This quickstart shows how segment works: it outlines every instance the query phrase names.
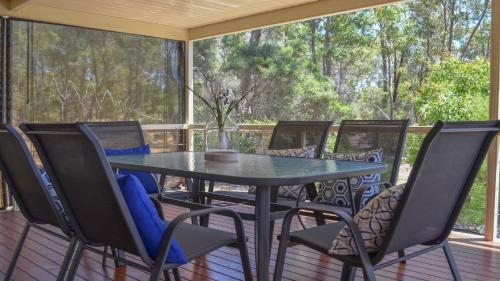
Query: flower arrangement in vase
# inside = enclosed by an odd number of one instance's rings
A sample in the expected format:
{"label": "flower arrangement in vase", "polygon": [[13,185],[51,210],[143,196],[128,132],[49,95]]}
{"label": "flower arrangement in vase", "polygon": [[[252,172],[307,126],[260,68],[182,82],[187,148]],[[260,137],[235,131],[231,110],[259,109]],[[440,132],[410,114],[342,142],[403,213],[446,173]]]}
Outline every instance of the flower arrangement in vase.
{"label": "flower arrangement in vase", "polygon": [[213,118],[214,119],[206,124],[205,131],[205,152],[239,152],[239,128],[238,124],[234,122],[230,116],[233,111],[238,107],[239,103],[247,97],[251,91],[244,93],[238,97],[237,96],[234,91],[228,89],[210,94],[208,98],[188,88],[194,95],[200,99],[209,110]]}

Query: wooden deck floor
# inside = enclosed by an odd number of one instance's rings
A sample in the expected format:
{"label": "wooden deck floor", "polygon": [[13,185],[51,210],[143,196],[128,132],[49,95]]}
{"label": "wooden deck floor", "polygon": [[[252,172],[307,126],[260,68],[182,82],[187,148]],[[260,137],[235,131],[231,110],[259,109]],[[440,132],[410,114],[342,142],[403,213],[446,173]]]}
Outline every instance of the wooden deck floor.
{"label": "wooden deck floor", "polygon": [[[24,281],[39,280],[54,280],[68,243],[48,235],[37,230],[33,230],[30,234],[23,250],[13,277],[14,280]],[[500,280],[500,245],[481,241],[478,237],[453,233],[452,245],[458,266],[464,280]],[[340,276],[341,264],[338,262],[304,247],[296,247],[289,250],[287,257],[284,280],[338,280]],[[205,257],[181,267],[181,275],[184,280],[242,280],[243,276],[237,251],[229,248],[223,248]],[[396,265],[377,272],[377,280],[451,280],[451,276],[444,256],[441,251],[435,251],[409,261],[406,265]],[[105,268],[100,266],[101,257],[95,254],[86,252],[78,271],[76,280],[121,280],[147,280],[148,275],[141,271],[124,267],[116,269],[110,260]],[[25,220],[19,212],[13,211],[0,212],[0,278],[2,278],[19,237]],[[232,230],[231,222],[223,217],[212,216],[210,226],[221,229]],[[170,219],[185,210],[176,207],[166,206],[165,211],[166,217]],[[253,240],[253,226],[252,222],[245,222],[247,234]],[[277,245],[276,241],[273,246],[272,260],[274,261]],[[253,254],[253,243],[249,242],[249,250]],[[356,280],[362,280],[360,275]],[[272,263],[271,269],[275,268]],[[251,257],[253,263],[255,258]]]}

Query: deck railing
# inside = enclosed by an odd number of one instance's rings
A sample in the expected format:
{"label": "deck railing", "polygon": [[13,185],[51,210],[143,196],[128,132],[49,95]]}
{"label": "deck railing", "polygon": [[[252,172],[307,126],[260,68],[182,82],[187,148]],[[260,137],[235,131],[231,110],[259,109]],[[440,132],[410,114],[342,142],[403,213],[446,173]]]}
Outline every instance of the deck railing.
{"label": "deck railing", "polygon": [[[175,151],[203,151],[204,133],[205,124],[193,124],[189,125],[181,124],[161,124],[157,125],[142,125],[148,142],[150,143],[154,152]],[[247,153],[263,153],[268,144],[275,124],[240,124],[240,130],[241,134],[240,141],[240,151]],[[399,182],[406,182],[410,172],[416,154],[426,133],[428,133],[431,127],[425,126],[411,126],[409,130],[408,138],[399,175]],[[484,233],[484,207],[473,203],[465,207],[456,226],[459,230],[463,230],[469,232],[480,233]],[[340,126],[336,125],[331,128],[331,136],[328,141],[326,151],[332,151],[336,134]],[[486,188],[482,180],[482,186],[477,188]]]}
{"label": "deck railing", "polygon": [[[205,124],[154,124],[152,125],[141,125],[146,135],[146,136],[158,133],[164,134],[166,139],[161,141],[157,136],[154,140],[150,138],[150,143],[158,150],[165,149],[170,151],[176,148],[179,150],[202,150],[203,132],[205,128]],[[243,135],[245,137],[252,135],[255,142],[255,151],[246,151],[244,146],[242,152],[251,152],[262,153],[268,142],[271,134],[276,124],[240,124],[240,131]],[[424,134],[428,133],[431,127],[427,126],[411,126],[408,133],[415,134]],[[333,135],[337,133],[340,125],[334,125],[331,129],[331,134]],[[177,142],[173,142],[174,138],[168,141],[168,135],[179,136],[179,134],[183,134],[182,138],[176,137]]]}

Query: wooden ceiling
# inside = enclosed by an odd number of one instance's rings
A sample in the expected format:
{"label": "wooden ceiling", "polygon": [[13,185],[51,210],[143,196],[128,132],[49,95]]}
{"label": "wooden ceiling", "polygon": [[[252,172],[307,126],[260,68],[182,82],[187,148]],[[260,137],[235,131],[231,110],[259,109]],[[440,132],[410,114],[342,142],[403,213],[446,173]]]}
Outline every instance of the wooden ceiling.
{"label": "wooden ceiling", "polygon": [[281,9],[319,0],[109,0],[105,1],[101,0],[33,0],[33,4],[79,12],[102,15],[148,22],[183,28],[191,28],[251,15],[265,11]]}
{"label": "wooden ceiling", "polygon": [[0,15],[67,24],[158,36],[181,40],[198,39],[255,28],[315,17],[382,5],[402,1],[388,0],[0,0]]}

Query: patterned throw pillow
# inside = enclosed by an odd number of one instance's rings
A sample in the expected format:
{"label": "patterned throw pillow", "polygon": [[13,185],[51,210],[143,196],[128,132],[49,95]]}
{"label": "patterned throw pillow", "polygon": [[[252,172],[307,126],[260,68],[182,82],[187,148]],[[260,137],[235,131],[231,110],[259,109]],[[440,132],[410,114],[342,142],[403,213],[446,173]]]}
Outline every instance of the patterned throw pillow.
{"label": "patterned throw pillow", "polygon": [[[265,151],[267,155],[276,156],[297,157],[302,158],[314,158],[316,153],[317,146],[315,145],[294,149],[269,150]],[[278,196],[282,198],[287,198],[296,200],[299,196],[300,192],[302,189],[303,185],[293,185],[289,186],[280,186]],[[254,194],[256,193],[256,186],[249,186],[249,193]],[[300,200],[304,202],[307,198],[307,192],[302,192]]]}
{"label": "patterned throw pillow", "polygon": [[[314,201],[324,202],[328,202],[336,206],[347,207],[351,207],[352,198],[353,198],[359,186],[374,183],[380,182],[381,174],[372,174],[350,178],[351,187],[353,194],[349,194],[348,190],[347,181],[346,179],[335,179],[321,182],[318,196]],[[383,150],[381,147],[380,149],[358,153],[337,153],[324,156],[326,159],[337,160],[356,161],[374,163],[382,163]],[[379,192],[379,185],[373,185],[364,192],[360,206],[364,206],[368,200]]]}
{"label": "patterned throw pillow", "polygon": [[[398,205],[405,188],[404,183],[390,188],[384,191],[371,201],[354,216],[354,222],[358,225],[363,241],[368,253],[374,253],[379,250],[390,227],[394,213]],[[357,255],[358,253],[351,231],[346,224],[333,241],[329,253],[335,255]]]}
{"label": "patterned throw pillow", "polygon": [[66,223],[66,224],[71,230],[71,225],[60,200],[59,199],[52,182],[45,168],[39,168],[40,174],[41,174],[43,183],[49,194],[52,200],[52,201],[56,207],[58,212],[62,217]]}

